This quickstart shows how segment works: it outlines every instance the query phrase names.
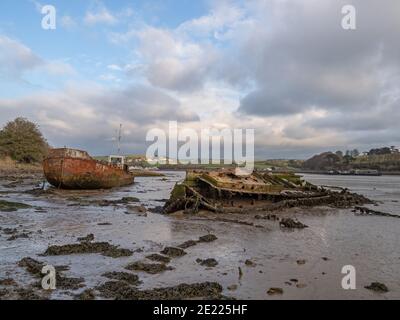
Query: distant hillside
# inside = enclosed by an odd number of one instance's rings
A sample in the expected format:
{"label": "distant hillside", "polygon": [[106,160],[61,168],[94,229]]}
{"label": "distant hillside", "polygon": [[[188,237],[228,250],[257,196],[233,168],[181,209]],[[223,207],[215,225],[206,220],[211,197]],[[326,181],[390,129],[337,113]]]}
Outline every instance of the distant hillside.
{"label": "distant hillside", "polygon": [[326,152],[321,154],[316,155],[304,162],[303,169],[312,170],[340,170],[363,169],[370,169],[379,170],[383,172],[400,172],[400,153],[384,154],[372,154],[353,157],[348,155],[342,157],[339,153]]}
{"label": "distant hillside", "polygon": [[400,172],[400,153],[396,154],[376,155],[370,155],[362,156],[358,157],[352,161],[352,165],[357,169],[366,168],[371,168],[378,169],[382,171],[395,171]]}
{"label": "distant hillside", "polygon": [[319,155],[316,155],[309,159],[303,163],[303,168],[314,170],[328,170],[335,169],[339,167],[343,164],[343,159],[339,156],[331,152],[326,152]]}

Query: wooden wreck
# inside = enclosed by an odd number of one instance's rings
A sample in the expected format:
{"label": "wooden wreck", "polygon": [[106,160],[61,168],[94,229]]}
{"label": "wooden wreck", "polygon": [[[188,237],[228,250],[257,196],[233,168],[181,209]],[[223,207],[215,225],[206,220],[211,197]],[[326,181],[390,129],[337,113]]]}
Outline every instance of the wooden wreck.
{"label": "wooden wreck", "polygon": [[299,176],[293,173],[254,173],[248,176],[237,176],[234,170],[202,171],[195,170],[186,172],[186,178],[182,183],[178,183],[173,190],[170,198],[164,206],[164,212],[168,214],[183,210],[188,213],[195,213],[202,209],[218,213],[245,213],[257,211],[275,210],[287,207],[301,206],[332,205],[338,207],[345,207],[368,202],[363,196],[351,193],[346,190],[339,192],[316,186],[305,181]]}
{"label": "wooden wreck", "polygon": [[108,163],[96,160],[89,156],[88,152],[79,150],[66,148],[60,149],[52,149],[46,158],[43,162],[43,166],[44,174],[48,182],[56,188],[67,189],[107,189],[129,185],[134,183],[134,176],[128,171],[128,167],[124,164],[123,157],[118,157],[117,161],[112,161],[116,158],[110,158]]}

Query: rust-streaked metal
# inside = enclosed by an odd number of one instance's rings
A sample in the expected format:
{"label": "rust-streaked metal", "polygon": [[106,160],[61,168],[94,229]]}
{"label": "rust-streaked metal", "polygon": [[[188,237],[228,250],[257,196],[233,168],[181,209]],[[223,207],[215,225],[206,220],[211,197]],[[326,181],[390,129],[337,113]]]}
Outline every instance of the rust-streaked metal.
{"label": "rust-streaked metal", "polygon": [[43,163],[44,174],[48,182],[55,187],[63,189],[108,189],[133,184],[134,180],[134,176],[128,172],[127,168],[122,169],[118,166],[98,161],[90,157],[86,151],[66,148],[60,149],[52,149]]}

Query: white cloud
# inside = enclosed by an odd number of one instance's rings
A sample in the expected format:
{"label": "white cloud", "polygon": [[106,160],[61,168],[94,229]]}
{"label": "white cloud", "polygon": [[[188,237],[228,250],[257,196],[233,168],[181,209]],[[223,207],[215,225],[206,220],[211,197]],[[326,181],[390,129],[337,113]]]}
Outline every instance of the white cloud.
{"label": "white cloud", "polygon": [[61,18],[61,26],[65,28],[66,29],[70,30],[75,29],[78,25],[78,24],[75,20],[75,19],[70,16],[66,15],[62,17]]}
{"label": "white cloud", "polygon": [[43,67],[45,71],[52,75],[76,75],[77,71],[69,64],[62,61],[49,61]]}
{"label": "white cloud", "polygon": [[121,71],[124,69],[122,68],[118,65],[114,64],[110,64],[112,65],[108,65],[107,67],[109,70],[116,71]]}
{"label": "white cloud", "polygon": [[117,23],[118,19],[104,6],[99,4],[93,11],[88,11],[85,16],[84,19],[84,23],[92,26],[98,24],[102,24],[113,25]]}
{"label": "white cloud", "polygon": [[19,79],[26,71],[32,70],[37,67],[44,63],[42,59],[33,53],[31,49],[16,40],[0,35],[0,77]]}

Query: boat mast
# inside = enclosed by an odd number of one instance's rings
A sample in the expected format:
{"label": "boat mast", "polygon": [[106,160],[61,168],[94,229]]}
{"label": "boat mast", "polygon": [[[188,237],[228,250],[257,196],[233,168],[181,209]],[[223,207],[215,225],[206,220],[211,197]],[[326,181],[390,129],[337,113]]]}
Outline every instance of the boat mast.
{"label": "boat mast", "polygon": [[118,153],[116,154],[120,155],[121,144],[122,132],[122,124],[120,124],[118,138]]}

